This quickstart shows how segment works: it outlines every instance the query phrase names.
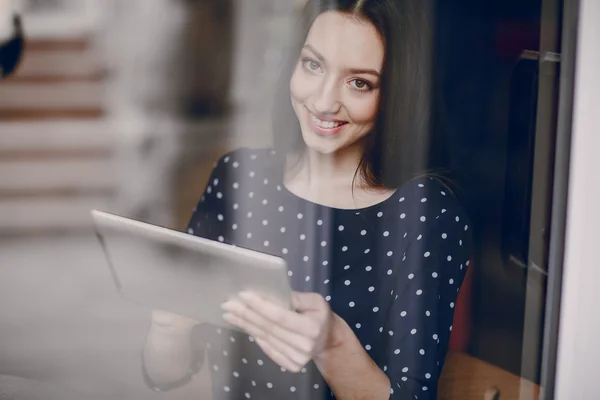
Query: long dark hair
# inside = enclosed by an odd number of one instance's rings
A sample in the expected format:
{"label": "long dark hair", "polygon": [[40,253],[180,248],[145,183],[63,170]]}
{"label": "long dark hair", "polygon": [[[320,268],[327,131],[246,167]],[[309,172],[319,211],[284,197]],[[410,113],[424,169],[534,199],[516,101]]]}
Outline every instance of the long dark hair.
{"label": "long dark hair", "polygon": [[308,0],[303,12],[298,33],[290,48],[276,94],[273,120],[274,146],[281,159],[291,152],[301,152],[305,145],[302,138],[297,118],[291,106],[289,84],[310,28],[318,16],[327,11],[336,11],[368,21],[376,28],[384,41],[385,55],[381,81],[381,94],[378,113],[373,132],[368,135],[364,153],[357,170],[367,185],[373,187],[396,188],[408,180],[427,172],[430,121],[431,43],[431,27],[426,10],[427,1],[421,0]]}

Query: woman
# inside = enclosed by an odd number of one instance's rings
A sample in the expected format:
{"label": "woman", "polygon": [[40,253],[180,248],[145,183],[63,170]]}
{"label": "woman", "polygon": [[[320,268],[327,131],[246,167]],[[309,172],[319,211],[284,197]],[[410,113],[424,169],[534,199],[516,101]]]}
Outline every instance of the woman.
{"label": "woman", "polygon": [[[459,204],[438,179],[423,174],[422,139],[427,107],[427,55],[422,43],[424,25],[417,11],[418,1],[356,0],[352,1],[310,1],[306,8],[305,33],[295,54],[275,109],[275,148],[271,150],[238,149],[219,160],[189,225],[189,233],[281,256],[287,261],[294,294],[294,312],[282,309],[256,293],[245,293],[223,305],[225,320],[245,333],[202,325],[195,330],[199,339],[193,346],[198,353],[208,352],[215,399],[309,399],[318,398],[357,399],[436,399],[437,384],[452,327],[454,303],[467,268],[471,243],[468,220]],[[146,377],[154,387],[169,388],[189,379],[192,360],[189,337],[196,322],[164,313],[156,313],[145,350]]]}

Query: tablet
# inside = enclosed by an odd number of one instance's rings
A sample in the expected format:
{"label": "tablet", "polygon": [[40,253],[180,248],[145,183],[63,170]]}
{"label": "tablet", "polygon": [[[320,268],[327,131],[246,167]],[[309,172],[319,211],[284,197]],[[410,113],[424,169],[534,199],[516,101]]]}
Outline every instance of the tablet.
{"label": "tablet", "polygon": [[154,309],[159,309],[190,317],[199,321],[230,327],[222,318],[221,304],[246,289],[261,292],[286,308],[291,309],[291,290],[285,261],[278,257],[214,241],[93,209],[92,216],[98,238],[106,257],[108,267],[118,293],[124,298]]}

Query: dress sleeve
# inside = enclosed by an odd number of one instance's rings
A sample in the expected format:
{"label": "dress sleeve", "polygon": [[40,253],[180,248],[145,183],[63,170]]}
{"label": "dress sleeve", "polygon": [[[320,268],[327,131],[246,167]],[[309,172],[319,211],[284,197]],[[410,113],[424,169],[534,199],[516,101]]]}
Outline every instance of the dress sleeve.
{"label": "dress sleeve", "polygon": [[455,302],[469,263],[471,244],[469,226],[466,216],[460,212],[442,209],[439,215],[434,215],[414,229],[414,236],[405,249],[400,264],[394,274],[396,279],[390,279],[385,296],[390,292],[392,300],[388,304],[385,326],[382,335],[385,345],[381,346],[375,360],[388,376],[391,383],[391,399],[437,399],[437,383],[445,358],[452,327]]}

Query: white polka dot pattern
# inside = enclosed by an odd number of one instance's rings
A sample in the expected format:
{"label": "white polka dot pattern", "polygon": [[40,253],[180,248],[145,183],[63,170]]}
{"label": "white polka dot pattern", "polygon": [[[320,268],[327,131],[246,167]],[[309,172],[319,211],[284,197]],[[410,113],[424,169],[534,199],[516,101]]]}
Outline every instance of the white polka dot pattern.
{"label": "white polka dot pattern", "polygon": [[[423,177],[407,183],[387,200],[374,206],[358,210],[340,210],[317,205],[296,197],[284,188],[272,168],[272,154],[267,150],[240,149],[229,154],[218,162],[188,227],[188,233],[280,256],[287,260],[289,280],[294,290],[320,292],[335,312],[349,324],[367,352],[389,377],[392,384],[391,399],[436,399],[437,384],[450,334],[457,293],[465,275],[471,248],[469,219],[452,195],[447,194],[437,180]],[[208,327],[204,338],[212,367],[213,387],[221,388],[215,395],[217,399],[263,398],[292,399],[333,398],[329,388],[311,362],[298,374],[289,373],[269,359],[256,344],[253,337]]]}

